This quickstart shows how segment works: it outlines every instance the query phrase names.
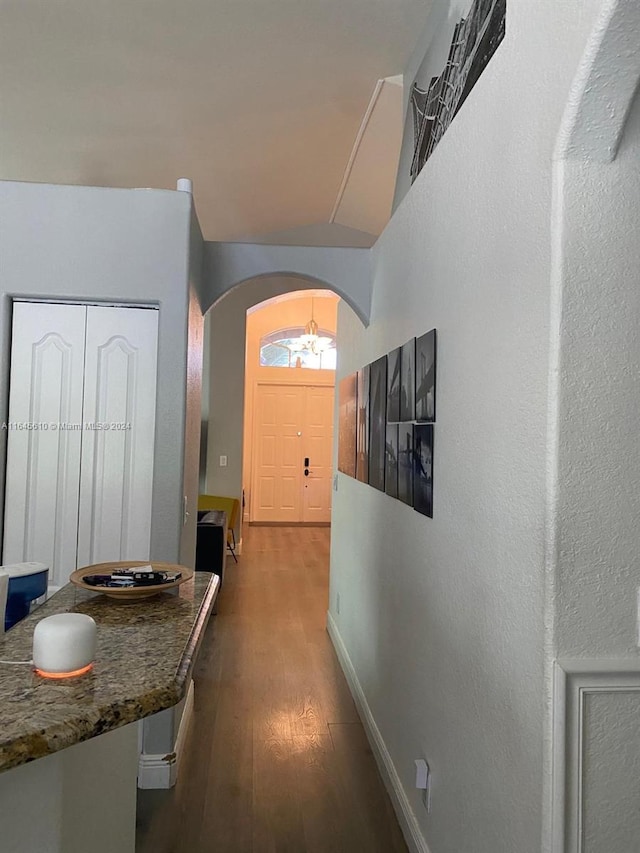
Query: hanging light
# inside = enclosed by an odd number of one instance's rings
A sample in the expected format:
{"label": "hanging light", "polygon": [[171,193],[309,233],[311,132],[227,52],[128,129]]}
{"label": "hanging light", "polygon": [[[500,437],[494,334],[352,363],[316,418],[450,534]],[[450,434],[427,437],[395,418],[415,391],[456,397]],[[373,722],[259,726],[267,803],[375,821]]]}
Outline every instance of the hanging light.
{"label": "hanging light", "polygon": [[308,350],[314,354],[316,354],[316,348],[318,340],[318,325],[314,318],[314,299],[312,296],[311,301],[311,318],[305,326],[304,333],[299,339],[304,349]]}

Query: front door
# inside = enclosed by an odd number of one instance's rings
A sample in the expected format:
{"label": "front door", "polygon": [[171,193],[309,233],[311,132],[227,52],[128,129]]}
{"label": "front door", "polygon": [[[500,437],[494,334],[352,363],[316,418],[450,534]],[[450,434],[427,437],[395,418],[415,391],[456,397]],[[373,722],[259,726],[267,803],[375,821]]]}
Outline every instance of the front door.
{"label": "front door", "polygon": [[297,523],[306,522],[330,523],[330,511],[332,460],[333,387],[259,384],[256,387],[254,417],[254,461],[250,521],[262,522]]}

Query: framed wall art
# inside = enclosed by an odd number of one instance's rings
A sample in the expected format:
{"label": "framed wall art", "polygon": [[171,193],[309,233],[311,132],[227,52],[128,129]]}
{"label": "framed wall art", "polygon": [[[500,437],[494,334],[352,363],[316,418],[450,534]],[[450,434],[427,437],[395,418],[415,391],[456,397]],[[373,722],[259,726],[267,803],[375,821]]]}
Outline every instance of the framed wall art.
{"label": "framed wall art", "polygon": [[413,506],[413,425],[406,423],[400,423],[398,429],[398,498],[409,506]]}
{"label": "framed wall art", "polygon": [[369,365],[357,371],[357,405],[356,428],[356,479],[365,483],[369,483]]}
{"label": "framed wall art", "polygon": [[415,348],[416,340],[413,338],[401,347],[400,384],[400,421],[405,422],[415,420]]}
{"label": "framed wall art", "polygon": [[401,349],[398,347],[390,352],[387,357],[387,423],[393,423],[401,421],[400,414],[400,361]]}
{"label": "framed wall art", "polygon": [[385,490],[385,453],[387,413],[387,356],[385,355],[374,362],[369,366],[370,386],[370,406],[369,410],[370,428],[369,455],[369,485],[383,491]]}
{"label": "framed wall art", "polygon": [[429,517],[433,518],[433,461],[434,439],[434,428],[432,424],[415,424],[414,429],[413,454],[413,505],[415,510]]}
{"label": "framed wall art", "polygon": [[435,422],[436,418],[436,330],[434,329],[416,339],[415,390],[416,411],[415,420],[423,422]]}

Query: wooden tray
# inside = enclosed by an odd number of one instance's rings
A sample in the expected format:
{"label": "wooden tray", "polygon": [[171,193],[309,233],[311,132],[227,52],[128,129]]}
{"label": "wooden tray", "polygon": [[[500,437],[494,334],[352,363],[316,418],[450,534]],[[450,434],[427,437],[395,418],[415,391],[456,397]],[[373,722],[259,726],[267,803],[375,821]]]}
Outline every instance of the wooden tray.
{"label": "wooden tray", "polygon": [[[194,571],[182,565],[151,561],[113,561],[85,566],[73,572],[69,578],[70,582],[81,588],[95,593],[99,593],[115,599],[128,600],[135,600],[151,597],[178,586],[193,577]],[[120,568],[130,569],[150,564],[155,571],[166,571],[181,572],[181,578],[170,583],[132,588],[98,587],[85,583],[83,579],[85,575],[102,574],[109,574],[114,570]]]}

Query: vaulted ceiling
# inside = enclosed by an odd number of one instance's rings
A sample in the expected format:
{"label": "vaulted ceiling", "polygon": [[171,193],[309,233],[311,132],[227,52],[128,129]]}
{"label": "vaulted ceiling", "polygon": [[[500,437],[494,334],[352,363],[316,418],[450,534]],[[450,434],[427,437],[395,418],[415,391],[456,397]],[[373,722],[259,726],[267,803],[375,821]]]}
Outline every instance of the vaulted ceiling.
{"label": "vaulted ceiling", "polygon": [[0,179],[93,185],[174,188],[177,177],[191,177],[200,221],[207,240],[238,239],[330,220],[358,129],[378,79],[402,73],[433,0],[89,0],[0,0]]}

